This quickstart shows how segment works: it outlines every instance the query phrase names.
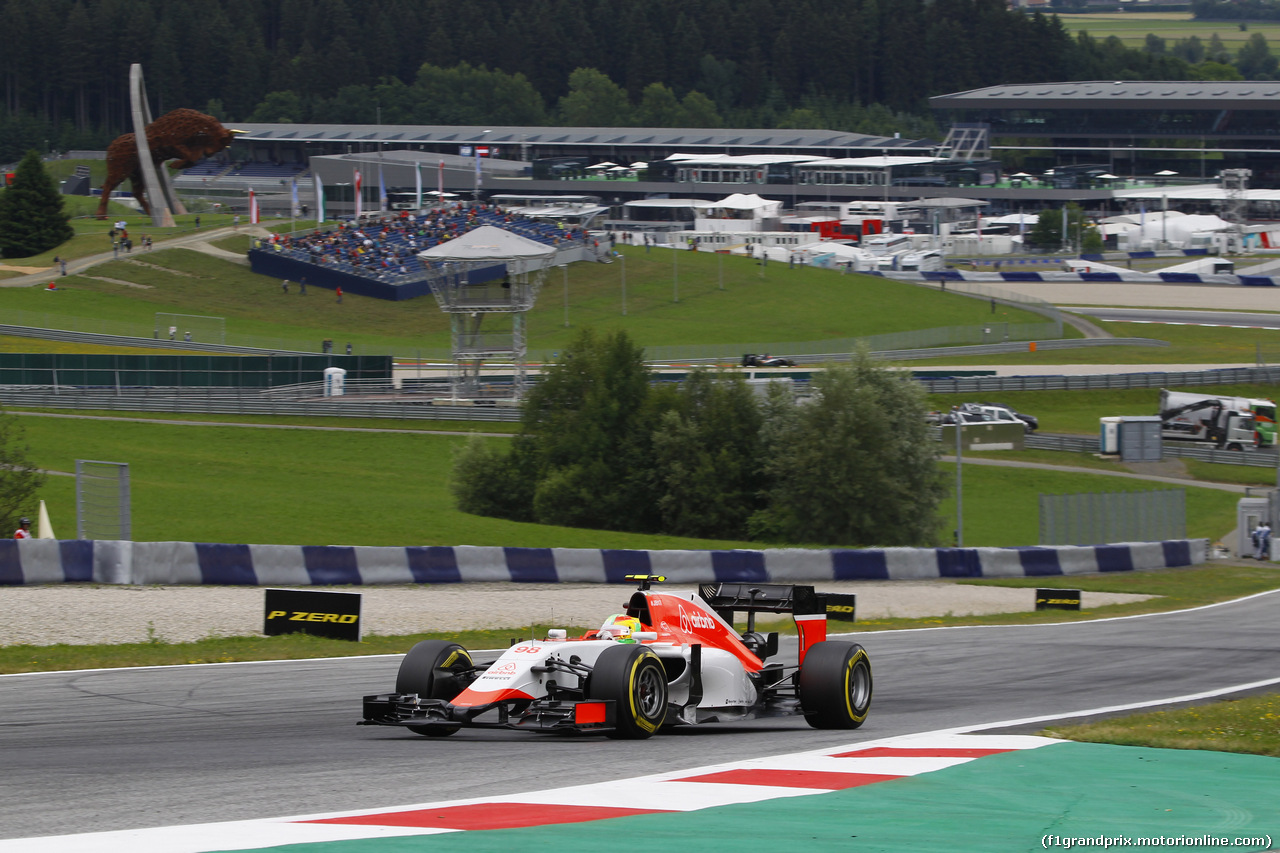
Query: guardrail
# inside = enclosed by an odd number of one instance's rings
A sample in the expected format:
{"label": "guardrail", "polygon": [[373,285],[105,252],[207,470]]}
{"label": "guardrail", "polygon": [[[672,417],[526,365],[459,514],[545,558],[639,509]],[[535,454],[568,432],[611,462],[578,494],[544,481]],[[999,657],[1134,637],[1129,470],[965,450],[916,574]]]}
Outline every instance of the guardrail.
{"label": "guardrail", "polygon": [[1030,433],[1024,437],[1024,446],[1028,449],[1038,449],[1069,452],[1097,452],[1099,448],[1099,438],[1095,436],[1091,437],[1061,434],[1041,433]]}
{"label": "guardrail", "polygon": [[456,420],[495,422],[515,422],[520,420],[521,410],[514,406],[497,406],[494,401],[477,400],[471,403],[435,403],[426,399],[406,401],[360,402],[334,397],[311,400],[281,400],[255,395],[177,393],[180,389],[151,389],[150,393],[102,391],[5,386],[0,392],[0,404],[7,406],[134,412],[183,413],[404,419],[409,420]]}
{"label": "guardrail", "polygon": [[[1163,441],[1163,453],[1164,457],[1189,458],[1212,463],[1275,468],[1280,462],[1280,456],[1275,449],[1258,449],[1235,451],[1205,447],[1178,441]],[[1098,436],[1086,436],[1046,433],[1036,433],[1025,436],[1025,447],[1029,449],[1040,449],[1070,452],[1099,452],[1099,440]]]}
{"label": "guardrail", "polygon": [[1141,372],[1113,374],[983,377],[920,378],[931,393],[977,393],[1009,391],[1074,390],[1144,388],[1156,388],[1177,385],[1203,385],[1272,384],[1280,381],[1280,365],[1248,368],[1228,368],[1200,371],[1174,372]]}
{"label": "guardrail", "polygon": [[84,332],[12,325],[0,325],[0,334],[11,336],[36,338],[55,341],[121,347],[150,348],[224,354],[265,355],[269,354],[314,355],[314,351],[295,350],[286,348],[269,348],[180,341],[118,334]]}
{"label": "guardrail", "polygon": [[1186,458],[1212,463],[1238,465],[1254,467],[1277,468],[1278,456],[1275,450],[1258,449],[1241,451],[1233,451],[1189,445],[1165,441],[1164,446],[1164,455]]}

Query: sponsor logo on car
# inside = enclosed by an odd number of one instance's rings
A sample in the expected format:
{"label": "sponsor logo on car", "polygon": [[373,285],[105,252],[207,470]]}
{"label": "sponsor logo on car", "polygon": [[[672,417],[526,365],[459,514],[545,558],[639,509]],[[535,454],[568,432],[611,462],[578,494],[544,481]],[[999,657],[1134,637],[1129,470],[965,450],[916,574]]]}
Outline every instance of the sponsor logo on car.
{"label": "sponsor logo on car", "polygon": [[713,629],[716,625],[715,621],[708,616],[697,611],[689,613],[682,606],[678,608],[680,616],[680,630],[687,633],[691,632],[696,628],[707,630]]}

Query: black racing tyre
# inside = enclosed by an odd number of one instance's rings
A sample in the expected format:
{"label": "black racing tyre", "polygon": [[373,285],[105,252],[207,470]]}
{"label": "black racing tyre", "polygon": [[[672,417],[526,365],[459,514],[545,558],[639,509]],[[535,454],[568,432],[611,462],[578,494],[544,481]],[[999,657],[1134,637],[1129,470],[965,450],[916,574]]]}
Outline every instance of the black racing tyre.
{"label": "black racing tyre", "polygon": [[807,651],[800,672],[798,686],[799,699],[807,722],[815,729],[852,729],[860,727],[869,713],[873,688],[872,673],[868,655],[860,645],[841,641],[827,641],[817,643]]}
{"label": "black racing tyre", "polygon": [[606,736],[616,739],[645,739],[651,737],[664,724],[668,703],[668,686],[665,671],[658,656],[641,644],[620,644],[605,649],[597,660],[586,686],[587,698],[595,700],[613,700],[615,704],[615,729]]}
{"label": "black racing tyre", "polygon": [[1243,452],[1243,445],[1239,443],[1229,443],[1226,449],[1230,451]]}
{"label": "black racing tyre", "polygon": [[[465,688],[458,678],[459,670],[469,670],[474,664],[467,650],[459,644],[440,640],[426,640],[418,643],[405,655],[398,672],[395,692],[399,694],[415,694],[422,698],[450,701]],[[457,732],[461,726],[409,726],[410,731],[423,735],[433,737],[449,736]]]}

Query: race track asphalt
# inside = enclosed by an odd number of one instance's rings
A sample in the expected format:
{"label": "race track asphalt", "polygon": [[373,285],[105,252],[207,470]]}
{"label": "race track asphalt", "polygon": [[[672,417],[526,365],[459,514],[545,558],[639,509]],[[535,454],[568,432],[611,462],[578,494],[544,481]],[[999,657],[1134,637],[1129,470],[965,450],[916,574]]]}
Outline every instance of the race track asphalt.
{"label": "race track asphalt", "polygon": [[[869,722],[856,732],[816,732],[794,718],[671,730],[640,745],[594,738],[545,736],[503,731],[466,731],[447,739],[425,739],[402,730],[356,727],[362,694],[391,690],[399,658],[387,657],[5,676],[0,682],[0,755],[4,755],[2,838],[15,838],[318,812],[509,793],[592,782],[959,726],[984,726],[1016,719],[1069,714],[1102,707],[1157,701],[1277,678],[1280,648],[1279,591],[1223,605],[1172,614],[1061,625],[944,629],[859,635],[871,654],[876,674],[876,698]],[[1015,729],[1034,732],[1041,724],[1023,723]]]}

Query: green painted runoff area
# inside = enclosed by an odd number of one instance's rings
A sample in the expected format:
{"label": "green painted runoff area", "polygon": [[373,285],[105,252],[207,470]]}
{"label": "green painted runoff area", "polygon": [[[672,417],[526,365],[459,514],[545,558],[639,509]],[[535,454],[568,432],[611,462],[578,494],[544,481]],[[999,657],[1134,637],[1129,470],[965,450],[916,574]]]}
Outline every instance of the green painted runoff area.
{"label": "green painted runoff area", "polygon": [[[649,815],[513,830],[476,831],[262,848],[293,853],[504,853],[515,850],[587,853],[623,849],[698,851],[702,853],[771,853],[790,850],[872,853],[975,853],[1067,849],[1063,844],[1042,846],[1047,835],[1074,839],[1214,836],[1228,839],[1270,836],[1273,844],[1280,842],[1280,758],[1214,752],[1064,743],[987,757],[939,771],[836,792],[670,814]],[[1248,846],[1176,845],[1181,851],[1266,850],[1265,844]]]}

